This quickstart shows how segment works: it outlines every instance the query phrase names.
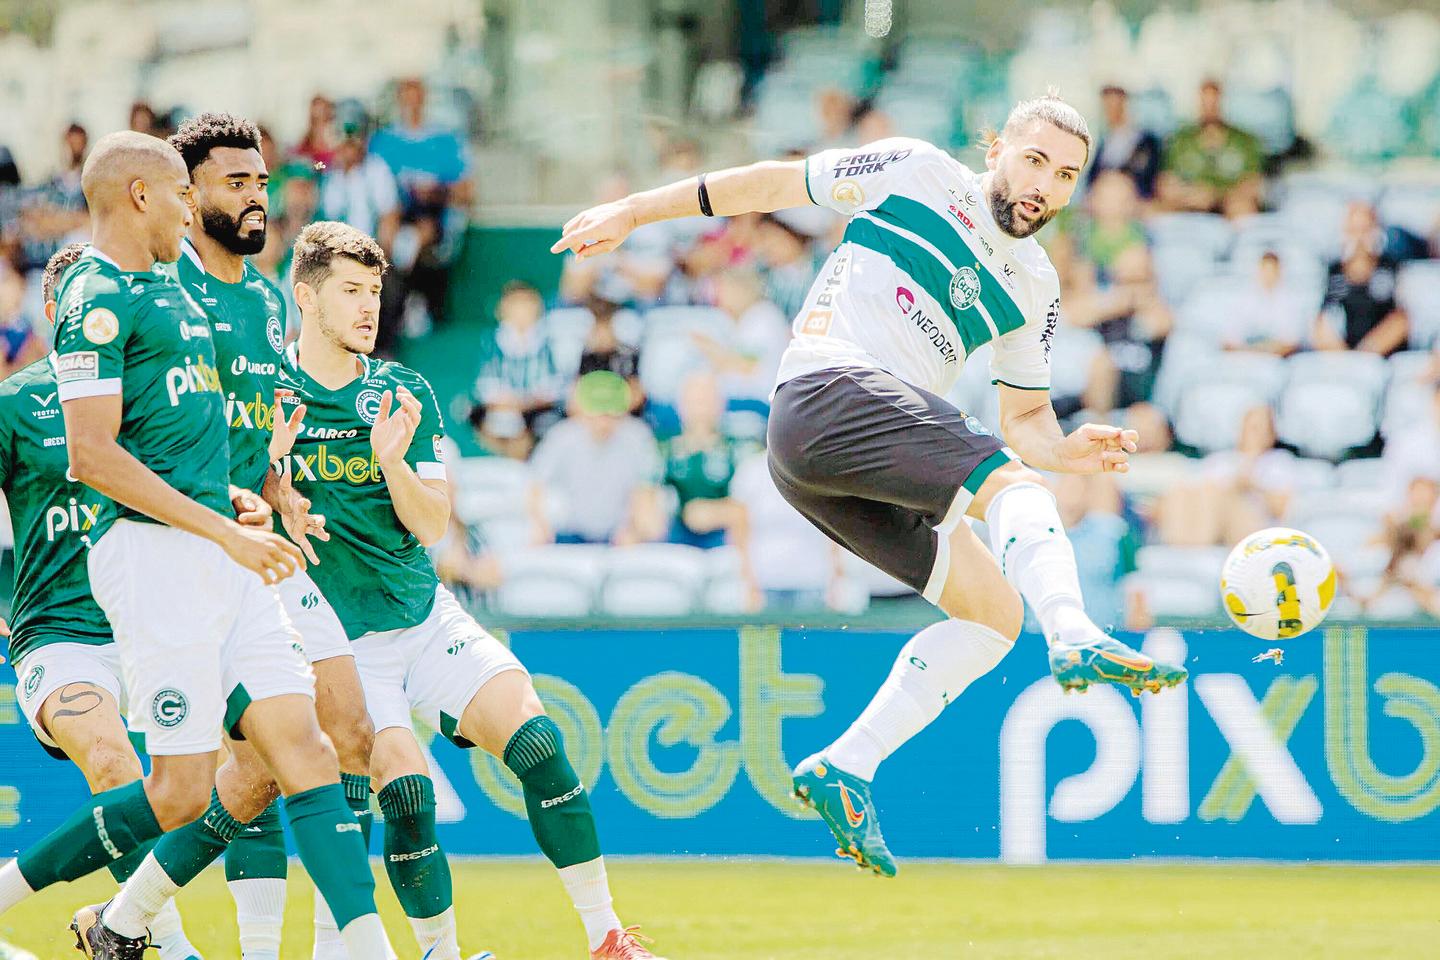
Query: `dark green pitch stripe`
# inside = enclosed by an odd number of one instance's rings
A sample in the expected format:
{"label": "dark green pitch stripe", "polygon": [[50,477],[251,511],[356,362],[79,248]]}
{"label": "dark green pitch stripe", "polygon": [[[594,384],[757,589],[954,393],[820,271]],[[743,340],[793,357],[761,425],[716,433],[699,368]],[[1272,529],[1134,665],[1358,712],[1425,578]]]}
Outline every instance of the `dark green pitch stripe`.
{"label": "dark green pitch stripe", "polygon": [[988,326],[974,309],[956,313],[949,297],[950,275],[935,257],[918,245],[862,218],[854,218],[847,227],[843,239],[886,255],[919,284],[941,307],[957,328],[967,356],[982,344],[992,339]]}
{"label": "dark green pitch stripe", "polygon": [[1025,322],[1023,314],[1005,288],[1002,279],[981,261],[957,231],[960,227],[925,205],[906,197],[891,194],[872,215],[918,234],[938,249],[958,267],[968,265],[979,271],[983,277],[980,298],[1002,335],[1020,328]]}

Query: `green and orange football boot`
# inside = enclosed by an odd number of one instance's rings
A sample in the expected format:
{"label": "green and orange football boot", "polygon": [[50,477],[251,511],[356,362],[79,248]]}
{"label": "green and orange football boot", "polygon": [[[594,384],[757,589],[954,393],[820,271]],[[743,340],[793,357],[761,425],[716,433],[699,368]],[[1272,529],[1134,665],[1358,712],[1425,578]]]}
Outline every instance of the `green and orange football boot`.
{"label": "green and orange football boot", "polygon": [[898,869],[881,833],[869,782],[834,767],[823,755],[817,754],[802,762],[794,771],[792,777],[794,795],[807,806],[817,810],[838,842],[837,856],[853,860],[859,868],[883,877],[894,877]]}
{"label": "green and orange football boot", "polygon": [[1050,668],[1055,679],[1066,693],[1073,691],[1085,692],[1092,684],[1109,683],[1126,687],[1135,697],[1146,691],[1157,693],[1162,689],[1177,686],[1189,676],[1184,668],[1160,662],[1124,644],[1096,628],[1092,634],[1071,642],[1055,641],[1049,651]]}

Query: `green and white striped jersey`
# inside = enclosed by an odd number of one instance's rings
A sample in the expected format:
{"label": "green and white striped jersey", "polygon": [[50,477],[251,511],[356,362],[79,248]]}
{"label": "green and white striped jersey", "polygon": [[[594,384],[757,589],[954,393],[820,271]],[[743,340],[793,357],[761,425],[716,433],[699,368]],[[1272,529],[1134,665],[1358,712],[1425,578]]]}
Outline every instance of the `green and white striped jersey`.
{"label": "green and white striped jersey", "polygon": [[979,176],[932,144],[910,138],[891,138],[853,149],[832,149],[810,156],[805,167],[811,201],[851,217],[841,243],[829,256],[793,324],[794,336],[780,366],[779,383],[816,370],[855,367],[883,369],[910,383],[943,396],[953,386],[967,357],[983,344],[993,344],[992,380],[1019,388],[1049,389],[1049,346],[1059,314],[1059,282],[1048,256],[1034,239],[1015,240],[996,226]]}

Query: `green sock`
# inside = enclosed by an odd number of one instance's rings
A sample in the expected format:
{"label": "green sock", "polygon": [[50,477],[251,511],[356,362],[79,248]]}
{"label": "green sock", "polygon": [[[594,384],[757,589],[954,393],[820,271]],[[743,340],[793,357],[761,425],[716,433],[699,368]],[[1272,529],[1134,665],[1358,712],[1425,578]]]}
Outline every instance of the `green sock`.
{"label": "green sock", "polygon": [[120,860],[128,853],[159,836],[162,832],[143,789],[143,781],[136,782],[94,795],[63,824],[17,858],[16,864],[21,875],[32,890],[38,891],[57,882],[77,880],[106,865]]}
{"label": "green sock", "polygon": [[339,784],[335,783],[286,797],[284,805],[300,860],[328,905],[339,929],[343,931],[352,921],[364,916],[375,914],[374,883],[358,825]]}
{"label": "green sock", "polygon": [[244,825],[225,850],[226,881],[249,879],[287,879],[288,865],[282,824],[277,802],[272,802],[258,817]]}
{"label": "green sock", "polygon": [[436,837],[434,788],[430,778],[422,775],[410,775],[396,779],[379,792],[379,804],[386,821],[383,848],[385,864],[392,886],[407,916],[413,918],[428,918],[440,915],[453,905],[452,879],[448,863]]}
{"label": "green sock", "polygon": [[363,840],[368,854],[370,847],[373,828],[373,813],[370,807],[371,781],[367,775],[352,774],[341,772],[341,781],[347,802],[361,826]]}
{"label": "green sock", "polygon": [[123,885],[137,869],[155,845],[155,841],[147,841],[128,853],[120,859],[111,862],[108,866],[108,870],[119,884]]}
{"label": "green sock", "polygon": [[503,761],[521,780],[530,825],[541,850],[558,869],[593,860],[601,855],[597,831],[586,791],[564,753],[562,733],[547,715],[531,718],[513,734],[504,751]]}
{"label": "green sock", "polygon": [[196,820],[166,834],[157,842],[153,851],[157,861],[171,880],[178,886],[184,887],[224,853],[229,844],[240,832],[242,825],[225,808],[213,789],[211,803],[203,815]]}

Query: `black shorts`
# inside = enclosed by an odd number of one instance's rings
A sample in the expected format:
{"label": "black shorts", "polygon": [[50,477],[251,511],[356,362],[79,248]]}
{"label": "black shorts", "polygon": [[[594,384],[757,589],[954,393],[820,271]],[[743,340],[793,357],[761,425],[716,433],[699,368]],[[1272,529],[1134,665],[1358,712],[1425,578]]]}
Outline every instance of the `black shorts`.
{"label": "black shorts", "polygon": [[1016,457],[996,436],[945,400],[879,369],[823,370],[797,377],[778,386],[768,422],[768,458],[771,475],[785,499],[831,539],[935,602],[939,599],[949,568],[949,534],[959,525],[976,492],[993,471]]}

